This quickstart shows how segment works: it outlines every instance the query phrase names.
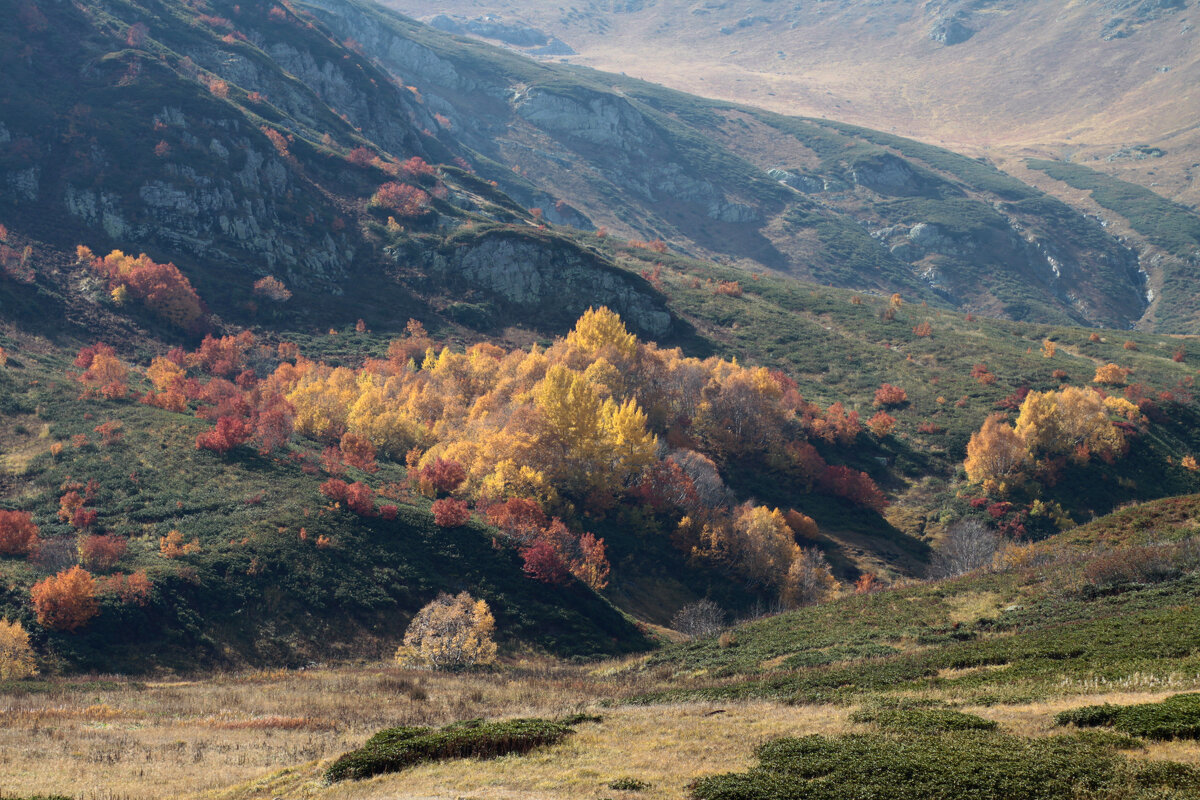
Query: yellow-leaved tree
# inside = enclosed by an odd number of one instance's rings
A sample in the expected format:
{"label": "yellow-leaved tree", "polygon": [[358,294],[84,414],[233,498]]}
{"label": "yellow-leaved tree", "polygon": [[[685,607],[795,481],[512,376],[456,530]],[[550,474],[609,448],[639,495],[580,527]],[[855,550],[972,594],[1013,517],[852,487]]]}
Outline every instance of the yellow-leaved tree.
{"label": "yellow-leaved tree", "polygon": [[[1091,454],[1107,459],[1123,453],[1126,444],[1123,432],[1112,425],[1109,418],[1110,408],[1099,394],[1091,389],[1067,386],[1060,390],[1042,393],[1030,392],[1024,400],[1016,425],[1016,432],[1025,442],[1031,454],[1070,455],[1081,461],[1086,461]],[[1113,410],[1125,417],[1129,412],[1124,407],[1115,404]]]}
{"label": "yellow-leaved tree", "polygon": [[967,448],[967,458],[964,464],[969,482],[978,484],[993,483],[997,485],[1019,479],[1029,461],[1029,451],[1024,439],[1005,420],[1004,414],[989,415],[980,430],[971,436]]}
{"label": "yellow-leaved tree", "polygon": [[0,619],[0,680],[18,680],[30,677],[37,673],[36,664],[32,648],[29,643],[29,636],[20,622],[10,622],[5,619]]}
{"label": "yellow-leaved tree", "polygon": [[635,336],[628,332],[619,315],[604,306],[597,308],[590,308],[578,321],[566,338],[567,346],[581,354],[590,362],[602,357],[614,363],[631,361],[637,353],[637,341]]}
{"label": "yellow-leaved tree", "polygon": [[778,586],[784,582],[791,564],[800,553],[800,548],[796,545],[792,531],[781,510],[747,504],[738,507],[733,521],[739,570],[749,579],[766,586]]}
{"label": "yellow-leaved tree", "polygon": [[495,623],[487,603],[482,600],[476,600],[465,591],[455,596],[443,593],[420,610],[410,624],[405,634],[402,646],[397,650],[395,658],[399,665],[448,670],[492,663],[496,657],[497,648],[493,638]]}

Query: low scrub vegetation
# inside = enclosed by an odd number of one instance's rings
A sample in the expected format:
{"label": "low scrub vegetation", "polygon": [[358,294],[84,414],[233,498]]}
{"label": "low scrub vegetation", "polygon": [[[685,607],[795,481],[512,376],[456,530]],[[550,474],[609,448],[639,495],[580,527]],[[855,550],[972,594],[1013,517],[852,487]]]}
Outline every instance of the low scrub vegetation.
{"label": "low scrub vegetation", "polygon": [[407,726],[387,729],[375,735],[361,748],[344,755],[325,771],[329,781],[357,780],[388,772],[396,772],[423,762],[467,758],[494,758],[515,753],[524,753],[539,747],[557,743],[572,732],[572,726],[586,718],[575,718],[562,721],[529,718],[494,722],[471,720],[452,724],[439,729]]}
{"label": "low scrub vegetation", "polygon": [[833,738],[814,736],[776,740],[759,748],[760,765],[748,772],[704,778],[697,783],[694,795],[699,800],[801,800],[848,800],[867,796],[879,800],[918,800],[971,797],[980,800],[1059,800],[1065,797],[1147,798],[1160,797],[1168,789],[1172,798],[1200,798],[1200,770],[1180,764],[1166,763],[1140,764],[1125,760],[1111,747],[1075,737],[1064,736],[1041,739],[1022,739],[998,733],[970,731],[931,736],[852,735]]}
{"label": "low scrub vegetation", "polygon": [[1161,702],[1122,706],[1113,704],[1093,705],[1062,712],[1055,716],[1055,721],[1060,725],[1071,724],[1082,727],[1109,727],[1126,734],[1151,740],[1200,739],[1200,694],[1176,695]]}

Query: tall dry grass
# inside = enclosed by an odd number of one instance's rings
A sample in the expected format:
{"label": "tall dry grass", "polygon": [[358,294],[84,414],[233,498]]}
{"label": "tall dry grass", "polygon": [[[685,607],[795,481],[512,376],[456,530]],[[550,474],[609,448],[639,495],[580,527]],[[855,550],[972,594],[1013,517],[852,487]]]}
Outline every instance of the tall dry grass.
{"label": "tall dry grass", "polygon": [[599,699],[630,694],[650,687],[649,678],[620,673],[594,675],[586,667],[524,661],[491,673],[452,675],[404,670],[382,664],[296,671],[283,670],[216,675],[202,679],[140,683],[116,678],[111,689],[81,688],[79,681],[52,680],[44,693],[0,693],[0,792],[9,794],[58,793],[77,797],[146,800],[190,795],[244,782],[293,765],[331,758],[357,746],[381,728],[398,725],[439,725],[472,717],[555,716],[591,708]]}

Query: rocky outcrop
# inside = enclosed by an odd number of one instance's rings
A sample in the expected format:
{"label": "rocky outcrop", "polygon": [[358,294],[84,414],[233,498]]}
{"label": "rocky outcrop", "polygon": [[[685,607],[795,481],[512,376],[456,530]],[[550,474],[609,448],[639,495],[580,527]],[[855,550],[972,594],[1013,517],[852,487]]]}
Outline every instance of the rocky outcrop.
{"label": "rocky outcrop", "polygon": [[646,157],[649,148],[662,146],[661,139],[641,114],[626,101],[617,96],[590,92],[583,100],[540,88],[519,93],[513,97],[512,104],[518,115],[543,130],[642,158]]}
{"label": "rocky outcrop", "polygon": [[922,194],[927,190],[928,181],[903,159],[889,153],[883,153],[860,159],[851,166],[849,174],[855,184],[872,190],[880,194],[894,196],[910,196]]}
{"label": "rocky outcrop", "polygon": [[968,26],[962,17],[955,16],[941,18],[935,22],[928,35],[930,39],[948,46],[960,44],[967,41],[976,33],[975,29]]}
{"label": "rocky outcrop", "polygon": [[1131,35],[1143,24],[1168,14],[1178,12],[1187,6],[1186,0],[1105,0],[1104,7],[1112,12],[1112,17],[1106,22],[1101,32],[1101,37],[1106,40],[1124,38]]}
{"label": "rocky outcrop", "polygon": [[657,338],[669,334],[672,326],[671,316],[659,298],[636,278],[606,264],[591,254],[560,242],[545,242],[511,234],[491,234],[469,243],[446,248],[428,257],[430,270],[451,285],[484,293],[492,303],[528,317],[527,321],[533,324],[568,325],[591,306],[605,305],[618,312],[630,327],[642,335]]}
{"label": "rocky outcrop", "polygon": [[770,177],[799,192],[807,194],[817,193],[826,190],[826,180],[813,176],[800,174],[777,168],[766,171]]}

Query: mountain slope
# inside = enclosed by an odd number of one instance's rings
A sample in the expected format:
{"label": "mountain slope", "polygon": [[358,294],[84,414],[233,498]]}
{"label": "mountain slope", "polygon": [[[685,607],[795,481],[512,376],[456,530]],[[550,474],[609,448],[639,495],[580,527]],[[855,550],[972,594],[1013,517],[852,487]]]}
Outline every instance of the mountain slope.
{"label": "mountain slope", "polygon": [[[216,3],[194,19],[168,2],[48,8],[41,21],[9,17],[4,35],[28,49],[5,48],[15,76],[9,107],[29,109],[26,117],[5,118],[4,179],[13,190],[10,227],[63,247],[72,245],[58,219],[87,227],[92,241],[154,249],[153,256],[176,259],[201,287],[219,275],[236,287],[223,313],[236,313],[252,280],[274,271],[290,285],[337,295],[350,275],[387,273],[364,202],[407,157],[471,167],[484,182],[455,170],[443,171],[446,197],[434,197],[424,227],[458,226],[474,214],[503,221],[528,220],[533,206],[551,223],[602,227],[638,239],[663,239],[686,251],[839,285],[911,296],[1015,318],[1127,327],[1139,320],[1146,306],[1136,256],[1094,222],[981,164],[892,136],[769,115],[699,99],[627,79],[545,65],[441,33],[373,7],[338,0],[313,6],[315,17]],[[58,58],[60,30],[83,43],[69,59]],[[492,196],[487,181],[493,181],[518,204]],[[367,158],[347,164],[354,148],[365,148]],[[25,119],[54,134],[43,139]]]}
{"label": "mountain slope", "polygon": [[1047,0],[1016,3],[1009,0],[873,3],[851,0],[813,4],[766,4],[752,0],[691,3],[683,7],[666,2],[583,3],[566,8],[541,0],[508,3],[452,0],[432,9],[417,0],[388,0],[388,6],[444,27],[536,53],[538,45],[503,37],[506,30],[540,31],[565,43],[553,58],[648,79],[697,94],[735,100],[789,114],[809,114],[901,133],[966,152],[998,158],[1035,152],[1043,156],[1073,155],[1142,185],[1157,184],[1167,197],[1193,205],[1200,197],[1194,175],[1197,147],[1195,84],[1200,76],[1200,49],[1195,4],[1186,0],[1117,0],[1064,4]]}

